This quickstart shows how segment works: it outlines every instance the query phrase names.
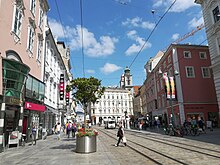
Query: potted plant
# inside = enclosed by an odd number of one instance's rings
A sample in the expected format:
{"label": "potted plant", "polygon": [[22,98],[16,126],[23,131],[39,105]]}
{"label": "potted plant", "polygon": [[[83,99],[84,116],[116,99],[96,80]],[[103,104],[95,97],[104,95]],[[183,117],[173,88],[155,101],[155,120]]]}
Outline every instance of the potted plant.
{"label": "potted plant", "polygon": [[70,85],[67,86],[66,90],[68,91],[72,91],[73,97],[74,100],[78,103],[82,105],[84,112],[84,128],[78,130],[77,134],[76,135],[76,152],[85,153],[95,152],[96,150],[96,137],[98,134],[97,130],[89,129],[87,124],[86,121],[86,115],[88,114],[87,109],[89,103],[94,103],[101,97],[104,92],[105,88],[101,86],[101,80],[99,80],[93,77],[89,77],[91,78],[79,78],[72,80]]}

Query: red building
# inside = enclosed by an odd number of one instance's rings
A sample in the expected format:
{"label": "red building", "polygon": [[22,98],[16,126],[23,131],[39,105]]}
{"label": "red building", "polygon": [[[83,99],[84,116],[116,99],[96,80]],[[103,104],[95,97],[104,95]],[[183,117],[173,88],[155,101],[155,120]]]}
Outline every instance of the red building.
{"label": "red building", "polygon": [[[205,121],[211,120],[216,125],[219,120],[218,117],[218,107],[216,94],[212,72],[210,68],[211,64],[209,50],[208,46],[189,45],[177,44],[172,44],[167,50],[158,63],[152,71],[150,76],[155,78],[156,91],[153,97],[155,96],[157,105],[155,109],[151,113],[152,119],[159,118],[163,122],[167,123],[171,121],[171,116],[174,115],[175,116],[174,120],[177,125],[182,124],[185,120],[189,120],[193,117],[203,117]],[[163,76],[166,73],[169,81],[173,79],[173,90],[170,85],[166,86],[165,80]],[[174,95],[172,101],[169,99],[170,89],[171,88]],[[147,93],[151,93],[148,90]],[[152,98],[151,103],[152,105]]]}

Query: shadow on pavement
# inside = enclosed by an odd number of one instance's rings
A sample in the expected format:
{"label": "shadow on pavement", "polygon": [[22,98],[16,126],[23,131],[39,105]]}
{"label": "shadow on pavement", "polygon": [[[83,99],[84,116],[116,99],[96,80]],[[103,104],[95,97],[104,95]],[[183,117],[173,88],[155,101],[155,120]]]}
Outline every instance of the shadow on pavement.
{"label": "shadow on pavement", "polygon": [[76,139],[74,138],[68,138],[70,139],[66,138],[65,139],[61,139],[61,141],[76,141]]}
{"label": "shadow on pavement", "polygon": [[64,144],[57,146],[49,148],[52,149],[72,149],[76,147],[76,145],[72,144]]}

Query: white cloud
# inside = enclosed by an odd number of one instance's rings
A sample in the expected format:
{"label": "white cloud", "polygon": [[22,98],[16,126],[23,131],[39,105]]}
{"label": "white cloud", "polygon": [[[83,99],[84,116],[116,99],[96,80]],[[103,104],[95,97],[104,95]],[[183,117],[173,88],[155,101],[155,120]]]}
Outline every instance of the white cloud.
{"label": "white cloud", "polygon": [[179,38],[180,34],[176,33],[172,35],[172,40],[177,40]]}
{"label": "white cloud", "polygon": [[107,63],[101,68],[99,69],[105,74],[109,74],[119,70],[123,68],[114,64]]}
{"label": "white cloud", "polygon": [[194,17],[191,21],[188,22],[188,24],[190,28],[194,28],[202,24],[204,24],[204,22],[203,17],[198,18],[198,19]]}
{"label": "white cloud", "polygon": [[62,27],[63,26],[54,19],[49,19],[49,26],[51,27],[54,37],[63,38],[64,38],[65,35],[64,34]]}
{"label": "white cloud", "polygon": [[89,69],[85,71],[90,74],[94,74],[95,72],[95,70],[94,70]]}
{"label": "white cloud", "polygon": [[[135,41],[136,43],[131,45],[126,51],[125,54],[127,55],[131,55],[139,52],[141,49],[143,47],[142,51],[143,50],[147,48],[149,48],[153,45],[149,42],[146,42],[146,44],[144,38],[142,38],[138,36],[136,31],[134,30],[131,31],[130,30],[127,34],[128,38],[130,38],[130,39]],[[144,47],[142,46],[144,45]]]}
{"label": "white cloud", "polygon": [[[83,39],[84,53],[89,56],[92,57],[108,56],[114,53],[115,49],[115,45],[118,41],[118,39],[114,37],[106,36],[100,36],[99,40],[97,42],[97,38],[96,40],[95,35],[86,28],[82,28],[83,32]],[[76,28],[67,26],[62,28],[61,24],[59,24],[56,20],[52,19],[50,19],[49,23],[51,28],[54,35],[55,36],[59,38],[64,38],[63,29],[66,36],[66,37],[69,41],[70,42],[69,45],[72,50],[78,50],[82,48],[82,38],[81,27],[82,26],[78,25],[75,27]]]}
{"label": "white cloud", "polygon": [[[182,12],[192,7],[197,5],[198,4],[194,3],[194,0],[177,0],[170,10],[170,12]],[[158,7],[165,7],[167,10],[168,8],[173,2],[173,0],[154,0],[154,2],[153,7],[157,8]]]}
{"label": "white cloud", "polygon": [[151,23],[147,21],[141,21],[143,20],[139,17],[136,17],[132,19],[128,18],[127,19],[126,21],[122,22],[122,25],[126,26],[139,27],[144,29],[148,29],[151,30],[155,27],[155,23]]}

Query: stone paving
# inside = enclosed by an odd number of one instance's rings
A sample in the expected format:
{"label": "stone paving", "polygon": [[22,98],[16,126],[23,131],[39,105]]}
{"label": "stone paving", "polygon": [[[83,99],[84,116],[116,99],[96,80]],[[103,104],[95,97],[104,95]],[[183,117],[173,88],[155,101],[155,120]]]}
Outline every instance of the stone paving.
{"label": "stone paving", "polygon": [[[131,164],[140,165],[146,164],[147,165],[155,164],[145,158],[139,154],[132,151],[129,147],[125,147],[121,145],[120,147],[115,147],[116,140],[108,137],[104,134],[100,132],[97,139],[97,152],[93,153],[85,154],[80,154],[75,152],[76,142],[75,138],[68,138],[62,135],[61,141],[57,140],[56,135],[48,136],[46,140],[38,140],[36,145],[25,144],[25,147],[14,148],[10,148],[4,152],[0,154],[0,165],[12,165],[16,164],[29,165],[56,165],[60,164],[65,165],[112,165],[127,165]],[[191,141],[191,138],[197,138],[199,139],[198,143],[202,143],[204,146],[204,142],[206,139],[207,144],[211,146],[215,147],[220,150],[220,144],[219,146],[220,136],[220,128],[211,132],[207,132],[207,134],[196,137],[188,137],[181,139],[183,141]],[[204,164],[209,162],[207,160],[203,162],[198,154],[194,153],[192,156],[194,164]],[[157,136],[161,136],[162,132],[158,132],[156,130],[149,132],[153,135]],[[171,147],[166,150],[174,153],[178,150]],[[162,161],[162,164],[167,164],[167,161]],[[150,133],[145,131],[139,131],[137,132]],[[110,130],[114,133],[118,130]],[[220,164],[220,159],[218,164],[217,162],[216,165]],[[179,156],[177,151],[176,156]],[[98,126],[98,128],[104,129]],[[187,153],[184,154],[187,155]]]}

